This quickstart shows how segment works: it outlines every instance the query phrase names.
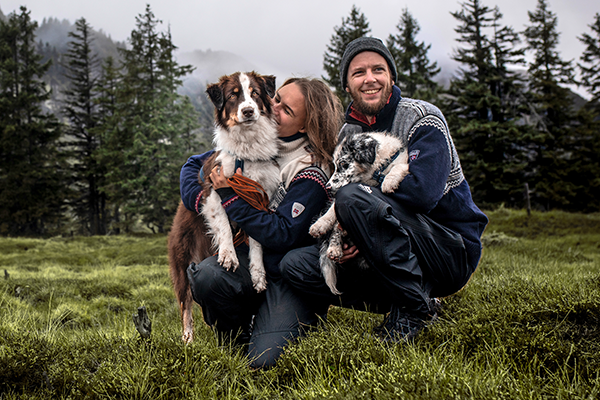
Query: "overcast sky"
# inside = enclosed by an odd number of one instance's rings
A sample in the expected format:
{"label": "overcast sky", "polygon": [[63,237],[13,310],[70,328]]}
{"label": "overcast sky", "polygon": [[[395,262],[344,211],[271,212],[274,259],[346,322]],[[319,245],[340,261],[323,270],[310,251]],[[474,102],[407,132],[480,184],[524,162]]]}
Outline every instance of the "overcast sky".
{"label": "overcast sky", "polygon": [[[278,75],[279,84],[288,76],[322,76],[323,56],[335,26],[339,26],[355,4],[366,17],[370,25],[372,35],[384,39],[391,33],[395,33],[403,9],[407,8],[417,20],[421,28],[419,40],[432,45],[429,55],[430,60],[437,61],[447,75],[453,66],[450,56],[457,45],[454,29],[458,23],[449,13],[460,9],[460,2],[451,0],[302,0],[293,2],[282,0],[111,0],[94,1],[88,0],[0,0],[0,8],[6,15],[24,4],[31,12],[32,18],[40,23],[45,16],[72,21],[84,16],[93,28],[111,35],[114,40],[125,41],[135,26],[135,16],[143,13],[148,2],[156,17],[163,21],[162,30],[170,26],[174,43],[181,51],[204,50],[225,50],[241,56],[257,66],[258,72]],[[578,61],[584,47],[576,37],[590,30],[594,15],[600,12],[600,0],[549,0],[549,7],[558,17],[558,29],[560,33],[560,51],[563,59]],[[527,12],[536,10],[537,0],[485,0],[481,3],[491,8],[497,4],[504,16],[503,23],[521,32],[529,22]]]}

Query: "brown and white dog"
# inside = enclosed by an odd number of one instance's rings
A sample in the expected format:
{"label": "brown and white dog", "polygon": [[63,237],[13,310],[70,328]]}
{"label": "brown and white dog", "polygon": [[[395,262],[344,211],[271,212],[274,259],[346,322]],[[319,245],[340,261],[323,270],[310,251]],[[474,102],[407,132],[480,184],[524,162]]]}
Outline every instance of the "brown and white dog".
{"label": "brown and white dog", "polygon": [[[385,193],[392,193],[409,172],[407,150],[401,140],[396,137],[380,132],[372,132],[370,133],[357,133],[347,137],[337,145],[333,155],[335,170],[328,183],[332,197],[342,187],[350,183],[361,183],[371,186],[378,186],[381,182],[381,190]],[[320,251],[320,266],[327,285],[333,294],[341,294],[336,287],[336,264],[334,260],[339,260],[342,256],[342,239],[345,234],[339,227],[334,208],[336,203],[332,202],[329,208],[310,228],[309,233],[316,238],[331,232],[327,239],[322,241]]]}
{"label": "brown and white dog", "polygon": [[[271,200],[279,184],[279,168],[274,160],[279,151],[277,124],[274,118],[271,101],[275,91],[275,77],[259,75],[253,72],[247,73],[237,73],[219,78],[219,82],[208,86],[206,91],[215,107],[215,127],[213,141],[217,151],[202,165],[207,177],[215,164],[221,167],[226,177],[231,177],[235,172],[236,160],[243,160],[243,175],[259,183]],[[170,273],[177,299],[180,305],[183,327],[183,342],[193,341],[192,296],[186,270],[190,263],[198,263],[218,251],[218,261],[225,268],[235,270],[239,264],[235,250],[230,222],[217,194],[208,183],[203,183],[199,176],[199,182],[203,184],[201,216],[179,205],[169,236],[168,247]],[[258,242],[249,237],[249,267],[255,289],[259,292],[266,289],[266,281],[262,255],[262,248]]]}

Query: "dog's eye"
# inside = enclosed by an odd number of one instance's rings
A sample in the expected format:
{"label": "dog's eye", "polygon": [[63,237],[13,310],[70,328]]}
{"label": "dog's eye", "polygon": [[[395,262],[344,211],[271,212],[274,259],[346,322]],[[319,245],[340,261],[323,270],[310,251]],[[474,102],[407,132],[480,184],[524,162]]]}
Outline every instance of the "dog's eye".
{"label": "dog's eye", "polygon": [[252,93],[252,97],[257,98],[259,97],[259,93],[257,91],[253,91]]}
{"label": "dog's eye", "polygon": [[233,93],[229,95],[227,99],[230,100],[235,100],[237,98],[237,94],[235,93]]}
{"label": "dog's eye", "polygon": [[349,163],[345,161],[343,161],[339,163],[339,169],[343,171],[347,169],[348,169],[349,165]]}

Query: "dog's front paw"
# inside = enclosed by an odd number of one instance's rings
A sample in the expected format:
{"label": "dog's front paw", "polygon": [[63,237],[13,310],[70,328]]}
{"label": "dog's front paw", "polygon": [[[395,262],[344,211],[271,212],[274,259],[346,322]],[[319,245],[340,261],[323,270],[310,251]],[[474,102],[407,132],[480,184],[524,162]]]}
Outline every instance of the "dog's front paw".
{"label": "dog's front paw", "polygon": [[230,270],[232,267],[234,272],[239,265],[239,262],[236,255],[235,251],[230,249],[220,249],[218,256],[218,261],[221,266],[227,270]]}
{"label": "dog's front paw", "polygon": [[265,290],[267,286],[266,276],[264,268],[262,265],[251,265],[249,267],[254,289],[259,293]]}

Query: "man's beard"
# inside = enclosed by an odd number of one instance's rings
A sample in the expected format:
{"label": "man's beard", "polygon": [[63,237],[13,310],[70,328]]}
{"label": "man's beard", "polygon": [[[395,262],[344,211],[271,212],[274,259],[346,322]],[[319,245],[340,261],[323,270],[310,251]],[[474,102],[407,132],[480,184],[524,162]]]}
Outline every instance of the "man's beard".
{"label": "man's beard", "polygon": [[358,89],[350,89],[350,94],[353,100],[353,107],[358,111],[364,115],[369,116],[374,116],[378,114],[387,103],[392,92],[392,85],[389,84],[382,88],[382,95],[379,101],[375,104],[369,104],[363,101],[360,90]]}

